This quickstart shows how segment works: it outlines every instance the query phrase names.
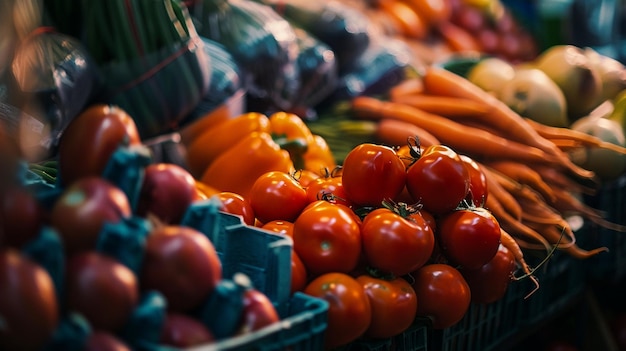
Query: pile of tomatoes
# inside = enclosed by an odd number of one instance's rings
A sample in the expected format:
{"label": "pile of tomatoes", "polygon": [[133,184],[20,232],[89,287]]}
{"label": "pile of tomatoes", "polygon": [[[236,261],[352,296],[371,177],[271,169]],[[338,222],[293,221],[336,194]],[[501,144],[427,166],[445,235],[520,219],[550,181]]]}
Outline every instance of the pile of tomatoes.
{"label": "pile of tomatoes", "polygon": [[410,144],[398,149],[376,144],[366,143],[357,146],[348,153],[340,167],[323,175],[303,171],[290,174],[283,172],[267,172],[256,180],[247,198],[236,201],[226,199],[224,211],[241,214],[248,219],[249,223],[293,238],[292,270],[292,291],[299,291],[329,301],[329,323],[325,338],[326,349],[333,349],[360,339],[385,339],[400,334],[415,322],[417,317],[428,317],[436,329],[447,328],[459,322],[465,314],[471,302],[488,303],[496,301],[504,295],[516,266],[514,256],[500,242],[500,226],[492,214],[481,206],[488,195],[486,180],[479,166],[472,160],[441,144],[422,149],[416,144]]}

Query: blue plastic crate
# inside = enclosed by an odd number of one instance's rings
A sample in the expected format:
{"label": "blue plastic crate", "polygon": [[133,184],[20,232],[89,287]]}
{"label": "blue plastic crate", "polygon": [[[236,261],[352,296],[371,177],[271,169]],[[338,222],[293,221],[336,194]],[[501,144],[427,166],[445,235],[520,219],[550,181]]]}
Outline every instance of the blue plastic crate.
{"label": "blue plastic crate", "polygon": [[328,303],[324,300],[309,296],[303,293],[295,292],[287,304],[288,309],[281,317],[281,321],[255,332],[224,340],[217,343],[186,349],[190,351],[213,351],[222,350],[226,351],[247,350],[270,351],[279,350],[302,351],[318,351],[323,349],[324,334],[327,327],[327,321]]}
{"label": "blue plastic crate", "polygon": [[207,235],[214,245],[222,263],[223,278],[229,279],[238,273],[243,273],[249,277],[254,287],[266,294],[276,307],[279,313],[284,313],[290,296],[291,274],[291,255],[294,243],[290,237],[274,233],[244,224],[240,216],[234,215],[219,211],[216,202],[212,199],[194,203],[189,209],[183,219],[182,224],[198,229]]}
{"label": "blue plastic crate", "polygon": [[[617,282],[626,276],[626,237],[624,233],[602,227],[596,224],[590,223],[585,227],[586,231],[579,236],[579,240],[584,247],[592,248],[606,246],[610,251],[602,253],[590,258],[585,261],[585,268],[588,278],[592,280],[605,280],[611,282]],[[606,219],[612,222],[626,226],[626,174],[614,181],[603,185],[595,196],[588,196],[584,197],[585,204],[604,212]]]}
{"label": "blue plastic crate", "polygon": [[449,328],[435,331],[435,350],[450,351],[456,350],[469,351],[473,350],[480,351],[499,350],[502,343],[520,331],[524,324],[523,313],[527,303],[524,299],[532,287],[528,280],[511,281],[505,295],[501,299],[489,304],[471,304],[466,314],[460,322]]}

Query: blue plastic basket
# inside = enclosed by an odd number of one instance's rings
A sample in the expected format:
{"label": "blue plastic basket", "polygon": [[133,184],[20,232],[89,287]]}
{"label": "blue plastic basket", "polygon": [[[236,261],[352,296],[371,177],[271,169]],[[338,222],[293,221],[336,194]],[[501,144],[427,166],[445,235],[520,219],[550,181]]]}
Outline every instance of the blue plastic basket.
{"label": "blue plastic basket", "polygon": [[287,304],[287,312],[281,316],[281,321],[255,332],[224,340],[213,344],[186,349],[192,351],[207,351],[226,350],[230,351],[243,350],[271,351],[278,350],[303,351],[318,351],[323,349],[324,334],[327,327],[327,319],[328,303],[324,300],[312,297],[296,291]]}

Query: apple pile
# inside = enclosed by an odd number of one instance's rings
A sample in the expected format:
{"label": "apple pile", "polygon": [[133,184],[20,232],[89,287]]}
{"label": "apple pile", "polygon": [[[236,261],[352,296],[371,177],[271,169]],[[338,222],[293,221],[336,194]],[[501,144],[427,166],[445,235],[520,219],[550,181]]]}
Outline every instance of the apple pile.
{"label": "apple pile", "polygon": [[[57,183],[38,192],[18,175],[11,183],[0,186],[0,315],[3,323],[0,329],[0,349],[47,350],[71,343],[81,350],[134,349],[140,343],[178,347],[189,347],[255,331],[278,321],[279,316],[271,300],[248,281],[240,278],[236,283],[224,278],[218,253],[205,233],[181,224],[186,211],[194,202],[203,200],[191,175],[183,168],[174,164],[152,162],[149,151],[142,144],[133,121],[124,111],[111,106],[98,105],[90,108],[76,118],[60,139]],[[220,326],[224,314],[216,314],[211,306],[228,298],[233,300],[229,327]]]}

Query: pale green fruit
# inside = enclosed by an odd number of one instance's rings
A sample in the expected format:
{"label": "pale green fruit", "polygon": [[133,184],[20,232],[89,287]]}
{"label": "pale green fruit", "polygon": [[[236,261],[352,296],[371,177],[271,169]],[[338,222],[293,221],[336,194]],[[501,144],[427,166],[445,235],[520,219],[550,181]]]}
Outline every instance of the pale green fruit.
{"label": "pale green fruit", "polygon": [[483,59],[471,68],[467,75],[467,79],[487,92],[492,92],[497,96],[503,84],[512,79],[515,75],[515,69],[511,64],[499,58],[492,57]]}

